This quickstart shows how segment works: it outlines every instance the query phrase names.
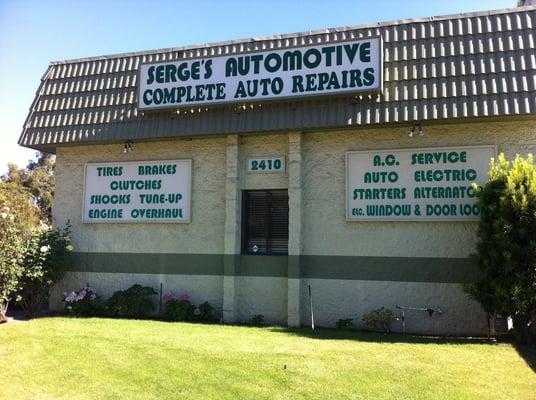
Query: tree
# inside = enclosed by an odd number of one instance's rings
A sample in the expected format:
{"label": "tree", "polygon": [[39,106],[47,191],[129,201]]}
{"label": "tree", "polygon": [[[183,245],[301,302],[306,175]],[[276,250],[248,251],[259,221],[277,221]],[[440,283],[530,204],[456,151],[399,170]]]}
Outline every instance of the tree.
{"label": "tree", "polygon": [[14,215],[9,208],[3,207],[0,213],[0,322],[6,321],[6,314],[9,304],[20,288],[20,278],[23,272],[22,263],[22,255],[24,252],[24,243],[22,230]]}
{"label": "tree", "polygon": [[30,160],[26,168],[19,169],[15,164],[8,164],[8,172],[0,178],[0,240],[0,321],[4,320],[9,303],[14,299],[18,300],[29,314],[34,313],[48,293],[48,289],[61,278],[67,259],[66,253],[70,246],[68,237],[69,227],[62,231],[47,228],[52,223],[51,210],[54,188],[54,156],[38,153],[36,160]]}
{"label": "tree", "polygon": [[34,206],[38,211],[38,217],[43,224],[50,225],[52,221],[52,207],[55,184],[54,174],[55,162],[54,156],[44,153],[37,153],[37,159],[31,160],[25,168],[19,169],[13,164],[8,164],[8,173],[1,178],[4,188],[12,187],[12,192],[16,192],[20,194],[24,193],[28,195],[30,204]]}
{"label": "tree", "polygon": [[492,159],[488,182],[477,190],[477,196],[481,214],[478,230],[477,253],[475,257],[476,264],[482,272],[481,278],[473,284],[467,285],[466,289],[470,295],[480,303],[488,314],[498,313],[512,317],[516,336],[519,341],[525,343],[530,342],[533,338],[536,326],[536,166],[530,154],[526,159],[517,156],[514,161],[509,163],[501,153],[496,161]]}
{"label": "tree", "polygon": [[[28,235],[29,235],[32,229],[39,225],[40,219],[40,209],[31,201],[32,197],[28,189],[21,184],[17,179],[12,181],[0,181],[0,208],[10,209],[10,215],[16,216],[21,229]],[[17,171],[15,165],[9,165],[10,171]]]}
{"label": "tree", "polygon": [[30,160],[26,168],[28,172],[28,177],[24,184],[29,190],[35,200],[37,205],[41,211],[41,218],[46,224],[50,225],[52,222],[52,208],[55,186],[55,178],[54,174],[55,164],[55,158],[53,155],[45,153],[39,153],[36,161]]}

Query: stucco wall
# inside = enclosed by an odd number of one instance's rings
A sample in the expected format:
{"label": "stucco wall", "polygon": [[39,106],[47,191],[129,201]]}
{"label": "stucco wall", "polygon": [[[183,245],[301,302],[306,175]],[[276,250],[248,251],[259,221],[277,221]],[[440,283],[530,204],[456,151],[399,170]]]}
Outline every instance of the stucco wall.
{"label": "stucco wall", "polygon": [[[303,135],[303,254],[334,256],[371,256],[380,258],[391,257],[421,257],[466,258],[475,251],[477,223],[443,222],[345,222],[345,152],[351,150],[387,149],[491,144],[511,158],[518,154],[536,153],[536,124],[532,121],[505,122],[433,126],[425,127],[426,137],[408,138],[408,128],[383,129],[322,133],[308,133]],[[309,300],[306,288],[310,284],[313,291],[315,319],[318,325],[333,326],[339,318],[354,318],[357,326],[362,327],[361,317],[364,313],[382,306],[395,310],[396,305],[442,308],[444,314],[430,317],[424,312],[408,311],[406,317],[407,332],[454,334],[484,334],[487,328],[485,315],[477,303],[468,298],[459,283],[435,282],[413,282],[416,278],[409,272],[405,281],[348,280],[332,279],[303,279],[301,288],[302,324],[310,323]],[[356,259],[355,269],[361,268],[360,259]],[[401,323],[395,323],[393,328],[401,331]],[[331,268],[330,262],[326,262],[326,269]],[[450,268],[447,261],[444,268]]]}
{"label": "stucco wall", "polygon": [[[302,222],[299,244],[296,248],[305,258],[289,258],[288,266],[268,257],[248,258],[248,267],[225,257],[224,237],[236,237],[235,243],[240,243],[240,222],[228,218],[234,207],[226,207],[226,182],[236,182],[236,190],[288,188],[289,166],[284,173],[247,173],[247,157],[285,155],[288,163],[289,135],[281,134],[243,136],[239,138],[237,160],[226,160],[237,153],[230,151],[226,137],[135,143],[133,153],[122,154],[122,144],[67,147],[58,148],[56,197],[54,212],[57,226],[69,219],[72,224],[74,245],[80,261],[87,254],[98,254],[90,260],[112,260],[106,265],[91,265],[92,272],[70,272],[66,280],[55,288],[50,306],[57,309],[62,306],[59,300],[61,292],[78,288],[88,283],[96,286],[105,297],[134,283],[149,284],[157,289],[162,281],[165,289],[177,293],[188,292],[197,304],[208,299],[222,313],[225,297],[234,321],[247,322],[254,314],[263,314],[269,323],[283,324],[287,321],[288,299],[300,298],[301,323],[309,324],[308,284],[313,290],[316,323],[322,326],[333,326],[337,319],[355,317],[359,327],[363,313],[382,306],[393,308],[397,305],[441,307],[445,314],[431,317],[417,312],[407,314],[407,331],[426,333],[471,334],[485,333],[486,323],[481,309],[463,293],[456,271],[467,267],[462,262],[474,251],[476,223],[446,222],[345,222],[345,152],[351,150],[387,149],[492,144],[509,157],[536,151],[536,124],[531,121],[437,125],[425,126],[426,137],[407,138],[407,127],[334,132],[308,132],[301,135],[301,176],[301,218],[289,215],[290,223]],[[84,172],[85,163],[181,158],[193,158],[192,207],[192,222],[188,224],[81,224]],[[228,166],[237,165],[238,179],[229,175]],[[113,271],[118,259],[125,259],[120,270]],[[226,217],[230,222],[227,229],[236,228],[236,232],[226,232]],[[181,256],[196,254],[195,260]],[[135,266],[129,274],[130,259]],[[205,258],[222,255],[221,264],[218,258]],[[165,253],[166,257],[151,257]]]}
{"label": "stucco wall", "polygon": [[[112,258],[103,257],[103,253],[124,253],[123,258],[137,264],[140,258],[135,255],[143,252],[147,260],[147,253],[198,254],[202,257],[207,254],[224,254],[225,198],[226,138],[216,138],[140,143],[134,143],[134,153],[122,154],[122,144],[68,147],[59,148],[57,154],[57,177],[56,200],[54,208],[55,223],[61,226],[69,219],[72,225],[72,235],[75,249],[82,259],[84,253],[97,253],[105,265],[95,266],[100,272],[70,272],[67,278],[56,287],[52,295],[51,309],[62,310],[61,294],[78,288],[88,283],[97,287],[105,299],[116,290],[124,289],[135,283],[147,284],[157,288],[163,281],[165,290],[178,294],[186,291],[195,299],[210,301],[221,314],[223,305],[223,275],[191,275],[181,275],[182,265],[165,266],[165,270],[178,271],[179,274],[156,274],[163,267],[158,259],[146,264],[147,274],[139,273],[140,266],[132,267],[137,273],[122,273],[128,266],[119,268]],[[185,224],[82,224],[81,219],[83,196],[84,164],[92,162],[128,161],[189,158],[193,159],[192,184],[192,223]],[[269,323],[285,324],[286,318],[286,277],[267,277],[261,278],[244,276],[236,281],[236,290],[237,321],[248,322],[254,314],[263,314]],[[243,137],[239,139],[238,173],[240,178],[238,189],[259,189],[286,188],[288,184],[288,173],[269,173],[251,174],[247,172],[247,157],[286,156],[288,149],[288,135],[268,135]]]}
{"label": "stucco wall", "polygon": [[[441,309],[442,313],[435,313],[431,316],[425,311],[408,310],[405,315],[406,333],[457,335],[482,335],[487,333],[487,322],[485,314],[477,303],[468,298],[459,284],[410,282],[347,280],[330,279],[326,280],[318,279],[303,279],[301,292],[302,300],[301,321],[303,325],[310,325],[310,304],[307,285],[311,286],[313,301],[313,311],[316,325],[327,327],[334,327],[338,319],[353,318],[354,326],[360,329],[365,329],[362,319],[364,314],[381,307],[385,307],[394,311],[396,316],[401,317],[403,311],[396,309],[397,305],[408,307],[429,307],[435,310]],[[392,323],[393,332],[402,332],[402,320]]]}
{"label": "stucco wall", "polygon": [[[134,143],[134,153],[122,154],[122,144],[67,147],[58,148],[57,154],[55,199],[53,213],[56,224],[63,225],[68,218],[72,225],[73,239],[76,250],[82,252],[124,252],[221,254],[223,250],[223,230],[225,214],[225,167],[226,163],[225,138],[213,138],[139,143]],[[112,223],[100,224],[82,224],[81,220],[84,178],[84,164],[92,162],[100,162],[181,159],[193,159],[192,182],[192,218],[190,224],[162,224],[140,223],[116,224]]]}
{"label": "stucco wall", "polygon": [[239,187],[243,190],[268,189],[284,189],[288,187],[288,175],[287,171],[280,173],[263,172],[259,173],[248,173],[247,168],[247,159],[253,157],[283,156],[287,159],[288,151],[288,139],[287,135],[281,134],[274,134],[270,135],[259,135],[245,136],[240,138],[239,145],[240,180]]}
{"label": "stucco wall", "polygon": [[536,153],[536,126],[535,122],[519,122],[425,126],[426,136],[409,139],[407,127],[401,128],[322,133],[308,133],[303,135],[303,234],[304,254],[322,255],[437,257],[467,257],[474,251],[476,238],[474,234],[477,223],[439,222],[345,222],[345,152],[351,150],[392,149],[402,148],[482,145],[486,144],[495,145],[510,158],[517,154]]}
{"label": "stucco wall", "polygon": [[265,323],[269,324],[282,325],[286,325],[287,299],[287,278],[274,277],[250,276],[238,277],[237,304],[238,308],[237,317],[237,322],[248,323],[255,315],[260,314],[264,316]]}

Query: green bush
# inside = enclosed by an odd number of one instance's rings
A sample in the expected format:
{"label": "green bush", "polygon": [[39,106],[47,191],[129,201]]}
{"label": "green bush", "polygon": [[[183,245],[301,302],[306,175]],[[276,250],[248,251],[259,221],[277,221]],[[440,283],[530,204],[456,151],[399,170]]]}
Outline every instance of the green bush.
{"label": "green bush", "polygon": [[6,314],[10,301],[16,297],[16,293],[20,290],[20,279],[23,273],[22,259],[25,249],[23,233],[19,223],[7,207],[4,207],[0,212],[0,323],[6,320]]}
{"label": "green bush", "polygon": [[154,306],[150,297],[158,293],[151,287],[142,287],[140,284],[136,284],[131,287],[123,291],[116,291],[105,303],[108,314],[112,317],[119,318],[128,318],[141,319],[149,317],[152,312],[154,312]]}
{"label": "green bush", "polygon": [[68,256],[72,248],[70,241],[70,223],[63,229],[47,229],[34,231],[28,239],[22,263],[23,267],[23,273],[20,280],[21,287],[19,303],[28,316],[33,316],[47,299],[49,290],[53,285],[61,280],[65,273],[65,270],[68,263]]}
{"label": "green bush", "polygon": [[105,313],[105,307],[103,302],[98,299],[94,300],[85,299],[72,305],[69,313],[77,317],[102,317]]}
{"label": "green bush", "polygon": [[475,257],[476,263],[482,274],[478,281],[465,287],[466,291],[479,302],[488,314],[488,324],[495,313],[512,316],[515,333],[518,341],[526,343],[536,339],[536,166],[530,154],[526,159],[517,156],[513,162],[508,162],[501,153],[496,160],[492,160],[488,181],[481,187],[477,187],[478,204],[481,212],[478,233],[477,253]]}
{"label": "green bush", "polygon": [[211,322],[215,321],[215,310],[213,306],[209,303],[205,302],[201,304],[194,310],[194,316],[196,320],[203,322]]}
{"label": "green bush", "polygon": [[63,294],[63,300],[66,304],[65,308],[68,313],[77,317],[95,317],[104,315],[105,307],[103,302],[101,302],[94,288],[87,286],[78,291],[74,291],[68,294],[66,293]]}
{"label": "green bush", "polygon": [[166,308],[165,317],[171,321],[176,321],[189,322],[193,321],[194,317],[194,313],[195,307],[189,300],[174,299],[166,302]]}
{"label": "green bush", "polygon": [[336,324],[336,328],[340,330],[351,330],[353,327],[353,319],[349,318],[350,319],[339,319]]}
{"label": "green bush", "polygon": [[363,316],[362,320],[366,328],[375,331],[391,333],[391,324],[397,320],[392,310],[381,307],[381,308],[371,311]]}

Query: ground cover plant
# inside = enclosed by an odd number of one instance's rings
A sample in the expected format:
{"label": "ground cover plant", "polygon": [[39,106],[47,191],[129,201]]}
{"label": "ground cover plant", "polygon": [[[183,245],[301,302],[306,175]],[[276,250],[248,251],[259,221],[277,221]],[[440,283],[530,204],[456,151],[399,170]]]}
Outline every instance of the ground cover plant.
{"label": "ground cover plant", "polygon": [[288,399],[295,398],[328,399],[494,399],[534,399],[536,395],[536,375],[528,364],[536,359],[535,350],[517,349],[512,345],[466,340],[429,339],[399,335],[349,331],[297,329],[267,327],[261,328],[138,320],[58,318],[37,318],[27,322],[10,322],[0,326],[0,358],[3,364],[3,384],[0,390],[0,398],[16,400],[42,398],[67,399],[158,399],[177,398],[200,399]]}

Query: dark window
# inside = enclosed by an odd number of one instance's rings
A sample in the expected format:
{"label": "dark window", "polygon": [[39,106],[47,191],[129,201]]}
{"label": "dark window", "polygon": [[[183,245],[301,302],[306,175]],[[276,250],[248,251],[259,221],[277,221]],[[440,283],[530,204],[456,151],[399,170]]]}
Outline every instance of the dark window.
{"label": "dark window", "polygon": [[242,197],[243,212],[242,217],[242,254],[273,255],[288,255],[288,194],[286,190],[273,190],[269,191],[261,190],[244,191]]}

